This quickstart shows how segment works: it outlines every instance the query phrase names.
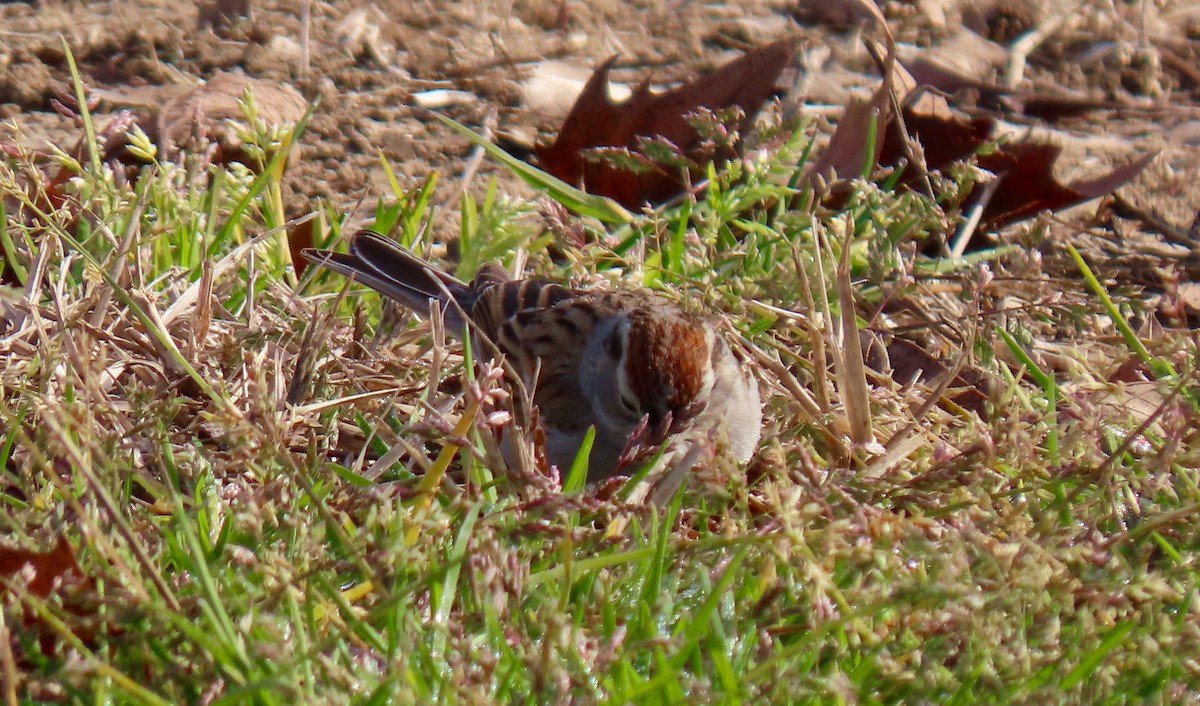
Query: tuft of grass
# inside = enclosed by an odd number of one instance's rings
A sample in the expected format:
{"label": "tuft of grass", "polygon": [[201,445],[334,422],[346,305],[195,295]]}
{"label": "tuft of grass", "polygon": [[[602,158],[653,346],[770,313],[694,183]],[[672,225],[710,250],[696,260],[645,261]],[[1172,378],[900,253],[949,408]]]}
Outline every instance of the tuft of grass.
{"label": "tuft of grass", "polygon": [[[1063,284],[1078,275],[1030,249],[1008,249],[987,262],[934,260],[918,254],[913,241],[954,228],[940,201],[857,182],[844,205],[830,210],[796,185],[813,136],[803,129],[711,173],[703,195],[621,221],[620,231],[550,252],[527,204],[505,197],[494,183],[462,197],[458,265],[464,277],[482,261],[524,250],[532,272],[594,283],[652,287],[713,315],[759,379],[767,406],[764,444],[747,470],[718,455],[700,466],[665,506],[629,503],[611,488],[580,488],[583,469],[563,469],[569,493],[534,469],[505,469],[492,434],[502,405],[485,372],[437,328],[405,320],[379,336],[377,298],[345,294],[345,282],[318,273],[296,293],[283,249],[275,169],[256,175],[196,162],[155,162],[126,182],[98,159],[77,160],[63,212],[39,212],[28,165],[9,157],[0,167],[5,253],[27,273],[26,288],[4,294],[6,331],[0,339],[0,526],[5,546],[47,547],[64,534],[94,585],[90,611],[27,591],[20,575],[6,577],[1,628],[21,700],[148,703],[604,702],[609,703],[1106,702],[1183,700],[1198,688],[1197,572],[1200,457],[1194,394],[1196,342],[1182,334],[1132,342],[1109,335],[1140,302],[1114,291]],[[853,392],[833,364],[851,334],[867,345],[903,333],[945,362],[960,359],[988,380],[989,405],[981,414],[948,403],[945,384],[897,378],[888,365],[860,372]],[[434,175],[416,185],[394,183],[373,224],[434,255]],[[545,181],[561,203],[583,214],[578,232],[593,233],[616,212]],[[1111,375],[1132,353],[1173,366],[1133,384]],[[865,393],[872,445],[855,445],[847,408]],[[335,243],[345,223],[331,211],[321,238]]]}

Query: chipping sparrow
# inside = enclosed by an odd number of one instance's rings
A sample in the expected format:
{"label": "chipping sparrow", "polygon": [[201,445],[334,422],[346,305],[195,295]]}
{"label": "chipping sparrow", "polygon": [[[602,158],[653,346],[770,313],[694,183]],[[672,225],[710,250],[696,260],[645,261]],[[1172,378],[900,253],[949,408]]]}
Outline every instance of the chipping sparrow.
{"label": "chipping sparrow", "polygon": [[562,469],[569,468],[590,425],[597,430],[589,460],[588,481],[603,479],[621,470],[620,462],[636,430],[655,441],[684,430],[712,439],[722,432],[735,459],[745,462],[754,452],[760,435],[761,407],[757,386],[727,345],[703,318],[684,312],[664,298],[645,292],[576,290],[541,280],[514,280],[499,264],[484,265],[468,285],[376,233],[362,230],[349,239],[349,254],[310,249],[303,252],[308,260],[354,278],[426,317],[430,312],[430,300],[440,300],[448,331],[459,336],[470,326],[477,350],[500,350],[532,393],[546,437],[546,460]]}

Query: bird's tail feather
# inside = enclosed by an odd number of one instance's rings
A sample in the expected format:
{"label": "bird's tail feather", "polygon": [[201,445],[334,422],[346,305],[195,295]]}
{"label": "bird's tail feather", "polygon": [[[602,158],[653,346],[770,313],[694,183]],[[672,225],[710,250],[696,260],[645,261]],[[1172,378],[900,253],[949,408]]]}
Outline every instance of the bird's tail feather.
{"label": "bird's tail feather", "polygon": [[[461,329],[463,314],[470,311],[475,296],[471,287],[380,234],[367,230],[360,230],[349,240],[349,254],[343,254],[325,250],[307,249],[302,252],[309,261],[354,279],[393,299],[422,316],[429,316],[431,299],[439,300],[447,316],[447,323],[453,332]],[[447,292],[457,306],[448,304]]]}

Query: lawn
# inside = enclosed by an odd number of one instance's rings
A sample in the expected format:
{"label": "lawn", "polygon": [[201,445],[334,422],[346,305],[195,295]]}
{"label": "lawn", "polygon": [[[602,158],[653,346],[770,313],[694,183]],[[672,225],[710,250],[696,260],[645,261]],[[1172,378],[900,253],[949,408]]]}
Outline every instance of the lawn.
{"label": "lawn", "polygon": [[[287,219],[281,192],[286,147],[303,133],[254,128],[243,135],[267,164],[260,172],[194,155],[169,160],[135,130],[129,140],[142,165],[132,172],[109,157],[84,109],[81,150],[53,154],[62,184],[35,175],[33,155],[9,155],[0,167],[1,239],[14,284],[3,289],[0,347],[0,601],[0,671],[6,703],[897,703],[1185,703],[1200,692],[1200,533],[1200,382],[1195,331],[1162,325],[1135,286],[1111,276],[1086,246],[1097,234],[1081,226],[1067,242],[1054,215],[1013,227],[1009,240],[953,258],[926,246],[961,225],[960,199],[977,172],[961,167],[934,178],[929,196],[857,178],[834,205],[801,176],[820,133],[816,122],[767,111],[754,146],[695,195],[635,213],[557,186],[534,201],[481,178],[448,206],[439,174],[394,187],[354,214],[323,203],[301,219]],[[488,361],[338,275],[294,267],[288,238],[309,227],[316,245],[335,247],[359,225],[370,225],[468,277],[490,260],[579,286],[650,288],[714,319],[723,337],[746,357],[764,396],[765,429],[758,453],[745,467],[719,454],[702,462],[665,504],[639,501],[642,478],[584,487],[570,469],[509,471],[497,452],[494,428],[506,420]]]}

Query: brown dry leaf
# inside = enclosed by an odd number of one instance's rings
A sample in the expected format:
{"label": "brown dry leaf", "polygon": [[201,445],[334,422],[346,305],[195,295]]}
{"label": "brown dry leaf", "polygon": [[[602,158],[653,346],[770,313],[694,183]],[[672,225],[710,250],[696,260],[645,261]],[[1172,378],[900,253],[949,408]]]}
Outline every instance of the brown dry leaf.
{"label": "brown dry leaf", "polygon": [[1064,384],[1064,393],[1102,411],[1103,416],[1131,430],[1142,429],[1135,438],[1142,447],[1151,447],[1150,442],[1144,438],[1146,433],[1158,436],[1163,435],[1162,417],[1168,410],[1170,398],[1164,391],[1161,383],[1152,379],[1133,379],[1128,381],[1118,380],[1109,384]]}
{"label": "brown dry leaf", "polygon": [[1129,355],[1106,379],[1110,382],[1139,383],[1155,379],[1149,365],[1137,355]]}
{"label": "brown dry leaf", "polygon": [[196,3],[198,12],[197,21],[197,28],[201,30],[211,28],[215,33],[220,34],[240,19],[250,17],[253,9],[251,0],[208,0]]}
{"label": "brown dry leaf", "polygon": [[[905,140],[915,140],[922,145],[926,168],[930,170],[940,170],[954,163],[967,159],[991,138],[995,128],[994,121],[986,118],[964,118],[953,114],[943,115],[928,114],[905,108],[902,113],[907,134],[901,132],[898,124],[890,126],[885,135],[880,156],[880,165],[897,166],[906,156]],[[900,180],[903,184],[914,175],[907,173]]]}
{"label": "brown dry leaf", "polygon": [[[59,163],[49,150],[26,151],[9,144],[0,143],[0,151],[16,159],[28,160],[21,172],[18,183],[28,196],[34,208],[18,210],[24,223],[36,227],[31,231],[35,238],[40,234],[44,214],[54,214],[64,218],[66,231],[75,231],[81,205],[77,197],[69,193],[65,188],[69,181],[79,174],[73,166]],[[137,123],[136,116],[129,110],[120,110],[96,130],[95,143],[99,149],[98,161],[112,169],[118,179],[133,180],[136,176],[138,167],[127,150],[128,141],[126,137]],[[17,272],[9,263],[8,254],[0,247],[0,285],[22,286]],[[88,137],[82,134],[68,153],[79,164],[88,165]]]}
{"label": "brown dry leaf", "polygon": [[873,126],[883,125],[889,113],[889,106],[882,91],[878,91],[869,99],[853,97],[849,100],[825,150],[818,156],[808,174],[809,181],[815,186],[818,179],[831,176],[835,179],[842,180],[855,178],[870,170],[879,161],[881,141],[876,140],[869,155],[868,148],[873,144],[866,138]]}
{"label": "brown dry leaf", "polygon": [[[905,384],[915,380],[928,383],[949,372],[953,365],[932,355],[916,342],[897,337],[886,346],[886,357],[894,379]],[[987,392],[987,377],[980,369],[965,366],[959,371],[943,395],[938,405],[945,407],[943,399],[963,409],[971,411],[986,419],[989,396]],[[875,350],[867,357],[867,365],[877,372],[883,372],[884,360]]]}
{"label": "brown dry leaf", "polygon": [[[13,635],[19,634],[23,646],[25,638],[35,640],[42,656],[55,657],[65,643],[60,631],[66,627],[84,645],[94,649],[100,637],[113,638],[125,633],[112,607],[121,604],[122,593],[119,586],[111,587],[106,597],[97,596],[95,579],[83,572],[66,537],[58,536],[53,549],[42,552],[0,546],[0,597],[12,611],[10,626]],[[51,623],[44,619],[43,612],[30,604],[31,597],[45,600],[62,622]],[[21,652],[17,659],[24,665],[26,656]],[[15,595],[8,599],[7,592]]]}
{"label": "brown dry leaf", "polygon": [[1106,378],[1108,384],[1080,386],[1079,392],[1087,397],[1090,402],[1104,408],[1116,418],[1124,418],[1139,426],[1145,425],[1145,431],[1161,435],[1163,431],[1160,419],[1166,411],[1174,395],[1167,393],[1148,362],[1135,355],[1130,355],[1115,368]]}
{"label": "brown dry leaf", "polygon": [[959,77],[980,77],[993,76],[1006,65],[1010,54],[1004,46],[994,43],[965,27],[960,26],[950,30],[949,34],[923,47],[909,44],[898,47],[899,59],[921,83],[925,83],[913,68],[913,63],[923,61],[945,68]]}
{"label": "brown dry leaf", "polygon": [[1071,93],[1058,89],[1011,90],[1001,85],[972,78],[938,62],[920,56],[905,65],[919,83],[947,94],[970,95],[972,103],[987,110],[1042,119],[1050,122],[1091,112],[1144,109],[1148,107],[1095,99],[1085,95]]}
{"label": "brown dry leaf", "polygon": [[1135,178],[1155,160],[1159,153],[1155,151],[1091,179],[1075,181],[1064,185],[1054,177],[1054,167],[1061,150],[1059,145],[1044,143],[1005,143],[998,152],[978,158],[979,165],[998,175],[1002,182],[983,212],[982,222],[994,228],[1020,221],[1044,211],[1059,211],[1112,192]]}
{"label": "brown dry leaf", "polygon": [[[873,129],[876,136],[882,135],[885,128],[892,124],[892,93],[909,94],[915,87],[915,83],[894,60],[894,45],[889,36],[887,56],[879,57],[878,49],[871,43],[868,48],[877,59],[883,74],[882,82],[869,99],[854,97],[849,99],[826,148],[814,161],[806,176],[810,184],[817,186],[820,179],[831,176],[836,180],[853,179],[870,172],[879,161],[886,142],[881,139],[868,139]],[[936,102],[942,99],[930,95],[929,111],[940,110]],[[845,196],[844,189],[835,189],[832,193],[833,199],[839,201]]]}
{"label": "brown dry leaf", "polygon": [[[529,75],[521,84],[522,104],[531,111],[555,120],[565,119],[588,81],[595,74],[589,68],[560,60],[550,59],[534,65]],[[607,84],[609,97],[615,101],[626,101],[632,92],[626,84],[610,81]]]}
{"label": "brown dry leaf", "polygon": [[[797,40],[787,39],[759,48],[692,82],[663,93],[652,94],[645,82],[624,102],[615,104],[608,95],[608,77],[615,58],[608,60],[593,73],[564,122],[554,143],[536,150],[541,168],[570,184],[580,185],[590,193],[607,196],[629,208],[668,200],[686,189],[686,168],[662,163],[640,153],[641,139],[663,138],[693,162],[718,161],[736,156],[730,149],[718,148],[711,154],[700,154],[703,140],[688,116],[703,109],[717,112],[736,107],[743,113],[736,127],[740,135],[752,124],[755,115],[774,89],[776,80],[796,50]],[[588,159],[584,151],[604,147],[627,150],[632,158],[645,166],[637,170]]]}
{"label": "brown dry leaf", "polygon": [[[920,187],[920,171],[912,166],[914,152],[919,154],[925,170],[938,170],[971,157],[987,142],[995,129],[995,122],[988,118],[967,118],[953,112],[942,97],[926,92],[916,94],[916,80],[898,64],[869,101],[850,100],[824,154],[819,155],[810,178],[832,172],[842,180],[860,175],[867,158],[866,147],[872,118],[878,122],[876,162],[883,167],[905,166],[898,184],[913,188]],[[1063,184],[1054,177],[1054,167],[1062,148],[1049,142],[1008,142],[989,154],[979,156],[977,163],[1001,180],[984,209],[981,222],[985,228],[997,229],[1047,211],[1062,210],[1109,193],[1137,177],[1158,156],[1156,151],[1094,178]],[[905,96],[901,111],[902,121],[895,121],[888,90],[890,84]],[[844,195],[844,188],[831,191],[834,200]]]}
{"label": "brown dry leaf", "polygon": [[256,170],[262,167],[245,152],[233,123],[244,123],[245,119],[239,101],[248,89],[253,96],[259,117],[266,125],[281,126],[294,124],[302,118],[307,108],[306,100],[290,85],[221,71],[204,84],[175,97],[164,105],[157,118],[157,140],[168,158],[200,138],[215,144],[218,150],[213,159],[218,163],[240,162]]}
{"label": "brown dry leaf", "polygon": [[289,229],[287,237],[291,259],[297,278],[303,277],[309,262],[303,255],[304,249],[314,248],[314,230],[317,220],[313,218],[300,223]]}
{"label": "brown dry leaf", "polygon": [[[17,583],[23,584],[25,590],[40,598],[47,598],[56,585],[60,588],[75,586],[88,581],[75,559],[73,551],[65,537],[60,536],[54,548],[44,553],[21,549],[0,547],[0,595],[7,591],[9,587]],[[17,577],[20,572],[30,572],[24,577]]]}
{"label": "brown dry leaf", "polygon": [[[127,163],[127,143],[126,136],[138,122],[135,115],[129,110],[121,110],[116,113],[96,131],[96,143],[99,148],[99,161],[108,164],[116,169],[118,163]],[[48,212],[62,208],[69,198],[62,188],[72,178],[79,174],[70,166],[60,166],[41,183],[27,183],[26,188],[39,211]],[[80,164],[87,164],[88,156],[88,138],[86,134],[81,135],[68,153]],[[52,162],[50,152],[39,154]],[[127,171],[126,178],[131,175]]]}
{"label": "brown dry leaf", "polygon": [[[65,537],[59,536],[54,547],[45,553],[9,547],[0,547],[0,598],[10,591],[15,593],[20,605],[11,625],[19,629],[23,637],[35,637],[42,655],[53,656],[59,644],[58,629],[45,621],[37,611],[27,605],[29,596],[59,604],[71,618],[67,625],[77,638],[87,644],[95,643],[99,605],[95,602],[93,578],[85,575],[77,563],[73,549]],[[106,625],[103,632],[113,636],[121,631],[115,626]]]}
{"label": "brown dry leaf", "polygon": [[834,27],[850,27],[869,22],[873,22],[882,27],[886,27],[886,21],[876,3],[871,0],[800,0],[793,11],[798,21],[804,24],[822,24]]}
{"label": "brown dry leaf", "polygon": [[[1154,152],[1092,179],[1063,184],[1054,177],[1054,166],[1061,152],[1061,146],[1045,142],[1007,142],[991,154],[978,156],[977,164],[998,176],[1000,183],[984,208],[981,221],[984,226],[996,229],[1029,218],[1043,211],[1059,211],[1110,193],[1135,178],[1155,159],[1158,153]],[[940,169],[971,156],[989,139],[995,128],[994,120],[986,118],[968,118],[956,113],[942,96],[922,91],[915,102],[907,100],[918,90],[918,80],[904,66],[896,65],[893,82],[906,97],[902,111],[904,131],[894,124],[885,133],[879,163],[888,166],[898,165],[909,151],[908,141],[914,140],[921,145],[926,170]]]}

